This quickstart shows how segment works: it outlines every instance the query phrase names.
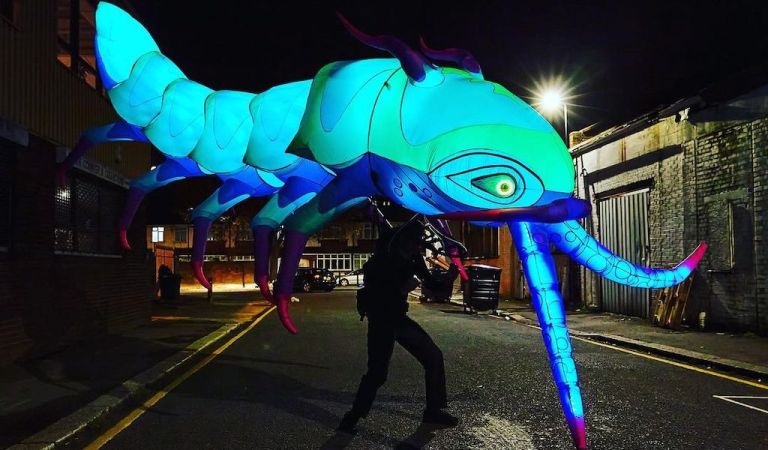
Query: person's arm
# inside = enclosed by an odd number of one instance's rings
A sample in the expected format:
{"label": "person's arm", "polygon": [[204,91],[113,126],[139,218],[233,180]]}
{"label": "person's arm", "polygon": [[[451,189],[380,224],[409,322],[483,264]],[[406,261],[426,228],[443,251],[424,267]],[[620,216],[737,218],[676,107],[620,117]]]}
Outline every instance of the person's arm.
{"label": "person's arm", "polygon": [[424,275],[418,275],[422,282],[422,285],[433,290],[443,288],[448,281],[453,282],[458,274],[458,268],[455,264],[451,264],[447,272],[445,273],[434,273],[429,271],[422,259],[421,266],[418,270]]}

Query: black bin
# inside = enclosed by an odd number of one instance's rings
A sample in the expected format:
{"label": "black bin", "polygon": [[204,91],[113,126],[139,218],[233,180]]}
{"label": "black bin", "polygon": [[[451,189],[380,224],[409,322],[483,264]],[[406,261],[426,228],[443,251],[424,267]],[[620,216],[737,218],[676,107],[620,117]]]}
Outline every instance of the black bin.
{"label": "black bin", "polygon": [[464,299],[465,308],[475,311],[481,311],[494,310],[498,309],[501,269],[497,267],[475,264],[466,268],[469,279],[466,283],[463,295]]}
{"label": "black bin", "polygon": [[159,281],[160,292],[162,300],[175,300],[179,297],[180,291],[181,276],[177,274],[169,273],[160,276]]}

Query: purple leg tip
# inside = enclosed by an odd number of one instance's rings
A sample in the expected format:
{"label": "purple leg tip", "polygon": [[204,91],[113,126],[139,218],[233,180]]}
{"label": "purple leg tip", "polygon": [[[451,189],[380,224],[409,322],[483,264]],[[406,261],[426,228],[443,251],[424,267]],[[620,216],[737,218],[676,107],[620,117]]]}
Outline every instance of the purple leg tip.
{"label": "purple leg tip", "polygon": [[585,421],[583,417],[574,417],[568,420],[568,424],[574,444],[578,450],[587,450],[586,433],[586,428]]}
{"label": "purple leg tip", "polygon": [[708,247],[708,243],[702,242],[680,265],[686,268],[691,271],[695,270],[696,267],[700,261],[703,257]]}
{"label": "purple leg tip", "polygon": [[119,234],[121,245],[124,250],[129,251],[131,250],[131,247],[127,237],[127,230],[125,229],[119,229]]}
{"label": "purple leg tip", "polygon": [[213,289],[211,285],[205,275],[202,267],[203,263],[200,261],[193,261],[193,267],[194,273],[196,278],[202,286],[209,290]]}

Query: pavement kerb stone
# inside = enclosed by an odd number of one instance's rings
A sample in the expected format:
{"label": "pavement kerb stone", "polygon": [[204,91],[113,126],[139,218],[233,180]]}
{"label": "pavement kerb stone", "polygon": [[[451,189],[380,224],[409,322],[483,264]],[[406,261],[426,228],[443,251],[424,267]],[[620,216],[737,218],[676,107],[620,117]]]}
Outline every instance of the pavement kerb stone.
{"label": "pavement kerb stone", "polygon": [[61,419],[39,432],[8,448],[10,450],[43,450],[52,449],[62,445],[75,437],[90,425],[104,418],[111,412],[131,399],[146,396],[152,392],[153,388],[180,372],[200,356],[203,351],[246,327],[255,319],[268,311],[270,307],[266,308],[247,320],[238,322],[227,322],[214,331],[190,344],[175,354],[109,391],[73,413]]}

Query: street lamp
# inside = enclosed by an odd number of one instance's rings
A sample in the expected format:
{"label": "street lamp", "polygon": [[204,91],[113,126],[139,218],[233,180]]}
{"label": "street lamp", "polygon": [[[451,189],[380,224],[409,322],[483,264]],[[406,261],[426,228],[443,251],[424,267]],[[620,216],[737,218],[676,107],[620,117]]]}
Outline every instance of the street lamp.
{"label": "street lamp", "polygon": [[562,107],[564,124],[564,138],[567,146],[569,146],[568,139],[568,110],[565,95],[563,89],[557,88],[550,88],[545,90],[537,95],[537,104],[545,112],[551,114],[557,111]]}

